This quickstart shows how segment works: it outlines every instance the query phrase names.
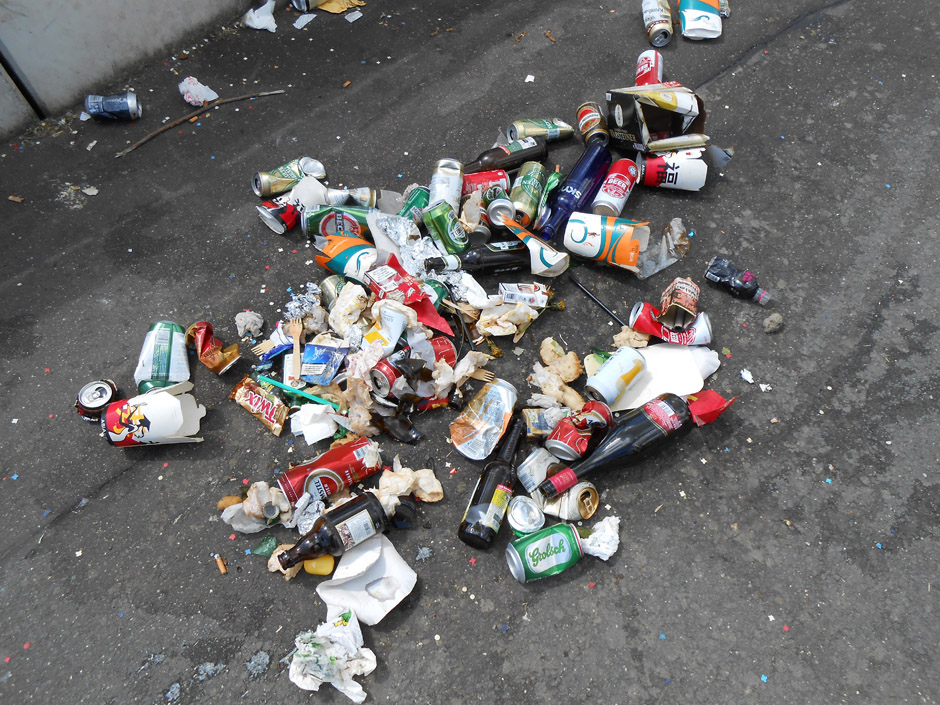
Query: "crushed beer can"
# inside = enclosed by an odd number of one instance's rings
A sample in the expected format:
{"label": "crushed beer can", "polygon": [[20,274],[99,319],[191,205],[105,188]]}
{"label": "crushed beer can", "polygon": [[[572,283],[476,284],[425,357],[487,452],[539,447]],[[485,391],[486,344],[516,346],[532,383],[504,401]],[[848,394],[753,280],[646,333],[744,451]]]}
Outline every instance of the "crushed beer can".
{"label": "crushed beer can", "polygon": [[497,379],[484,385],[452,423],[449,428],[454,447],[463,455],[472,460],[483,460],[493,451],[508,427],[518,395],[516,388],[510,383],[501,379]]}
{"label": "crushed beer can", "polygon": [[712,335],[710,320],[705,312],[699,313],[688,327],[681,331],[673,331],[658,321],[660,311],[648,303],[640,302],[634,306],[628,319],[628,325],[639,332],[655,336],[667,342],[682,345],[708,345],[711,341]]}
{"label": "crushed beer can", "polygon": [[397,214],[401,217],[411,218],[417,225],[423,222],[422,216],[423,212],[429,205],[429,188],[416,185],[406,192],[403,205]]}
{"label": "crushed beer can", "polygon": [[553,465],[559,463],[560,459],[550,453],[546,448],[537,447],[518,466],[516,471],[518,479],[528,493],[532,495],[540,483],[545,480],[549,468]]}
{"label": "crushed beer can", "polygon": [[576,528],[572,524],[563,523],[547,527],[535,532],[516,539],[508,544],[505,555],[511,574],[522,584],[561,573],[579,561],[583,554],[581,539]]}
{"label": "crushed beer can", "polygon": [[96,95],[89,95],[85,98],[84,105],[85,110],[91,117],[109,119],[139,119],[142,114],[142,108],[135,92],[128,92],[123,94],[106,96]]}
{"label": "crushed beer can", "polygon": [[562,460],[569,461],[577,460],[587,453],[591,440],[603,432],[613,424],[613,417],[610,407],[603,401],[594,400],[587,403],[578,413],[562,419],[555,427],[545,442],[545,448],[555,456]]}
{"label": "crushed beer can", "polygon": [[187,393],[193,389],[192,382],[185,382],[164,388],[155,388],[145,393],[129,399],[110,403],[99,418],[106,440],[113,446],[130,447],[182,443],[192,443],[203,442],[202,438],[193,436],[200,431],[200,419],[204,417],[206,412],[205,406],[198,404],[193,396]]}
{"label": "crushed beer can", "polygon": [[282,196],[273,200],[264,202],[256,207],[262,221],[273,231],[278,234],[283,234],[294,227],[300,221],[300,211],[290,200],[287,196]]}
{"label": "crushed beer can", "polygon": [[516,495],[509,502],[506,515],[507,522],[517,537],[525,536],[541,529],[545,522],[545,516],[539,504],[530,497],[522,495]]}
{"label": "crushed beer can", "polygon": [[269,172],[258,171],[253,175],[251,184],[253,192],[259,197],[267,197],[279,194],[292,189],[305,176],[312,176],[318,179],[326,178],[326,172],[321,162],[310,157],[305,156],[291,161]]}
{"label": "crushed beer can", "polygon": [[642,0],[642,15],[648,39],[654,47],[662,47],[668,44],[673,34],[672,19],[669,0]]}
{"label": "crushed beer can", "polygon": [[214,336],[212,324],[207,321],[199,321],[190,326],[185,335],[186,345],[194,347],[201,362],[210,370],[220,375],[233,366],[240,358],[238,345],[234,344],[224,347],[220,339]]}

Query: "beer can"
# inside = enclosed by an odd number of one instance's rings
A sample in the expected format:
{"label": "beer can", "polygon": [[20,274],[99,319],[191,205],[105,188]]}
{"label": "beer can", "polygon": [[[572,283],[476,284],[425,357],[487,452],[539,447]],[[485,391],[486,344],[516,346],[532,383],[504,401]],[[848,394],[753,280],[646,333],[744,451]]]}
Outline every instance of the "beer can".
{"label": "beer can", "polygon": [[573,127],[559,118],[549,119],[527,119],[515,121],[509,125],[506,131],[507,139],[511,142],[527,137],[541,137],[548,141],[553,141],[570,137],[573,133]]}
{"label": "beer can", "polygon": [[534,219],[537,213],[538,206],[545,184],[547,176],[547,170],[544,165],[537,161],[530,161],[522,164],[513,184],[509,197],[513,204],[516,212],[516,220],[524,227],[529,225]]}
{"label": "beer can", "polygon": [[558,463],[559,459],[544,448],[538,447],[533,450],[517,468],[517,477],[527,492],[531,495],[537,488],[540,483],[545,480],[549,469],[552,465]]}
{"label": "beer can", "polygon": [[619,217],[630,194],[639,177],[639,169],[636,163],[632,160],[625,158],[616,161],[612,164],[599,191],[592,204],[593,214],[614,217]]}
{"label": "beer can", "polygon": [[84,105],[85,111],[93,117],[109,119],[139,119],[142,114],[142,109],[135,92],[127,92],[127,93],[109,96],[89,95],[85,98]]}
{"label": "beer can", "polygon": [[376,190],[368,187],[362,187],[346,190],[340,190],[328,189],[338,194],[342,194],[343,191],[347,191],[345,198],[350,200],[357,205],[369,208],[374,208],[377,202],[378,194]]}
{"label": "beer can", "polygon": [[580,536],[573,524],[561,523],[540,530],[514,540],[507,545],[505,555],[511,573],[521,584],[558,574],[577,563],[583,554]]}
{"label": "beer can", "polygon": [[585,384],[585,392],[591,399],[601,401],[609,405],[614,405],[619,397],[623,395],[626,390],[637,382],[646,368],[645,358],[635,348],[624,346],[619,349],[592,375],[588,378]]}
{"label": "beer can", "polygon": [[663,58],[662,54],[654,49],[650,49],[641,52],[637,59],[635,81],[635,86],[659,84],[663,82]]}
{"label": "beer can", "polygon": [[468,174],[463,177],[461,197],[465,197],[478,190],[485,190],[493,186],[498,186],[505,190],[510,189],[510,181],[507,172],[501,169],[493,170]]}
{"label": "beer can", "polygon": [[441,200],[434,203],[423,212],[423,220],[431,237],[446,254],[459,254],[467,249],[469,242],[466,231],[460,223],[454,210],[446,200]]}
{"label": "beer can", "polygon": [[115,383],[110,380],[96,380],[85,385],[79,390],[75,404],[76,411],[85,421],[94,422],[98,421],[103,411],[116,398],[117,390]]}
{"label": "beer can", "polygon": [[150,326],[144,340],[134,376],[139,394],[143,394],[153,389],[171,386],[177,383],[189,380],[190,372],[185,342],[185,330],[179,325],[170,321],[159,321]]}
{"label": "beer can", "polygon": [[294,466],[277,478],[278,485],[293,506],[304,493],[309,493],[313,499],[324,499],[382,470],[381,456],[377,444],[367,438],[362,438],[326,451],[314,460]]}
{"label": "beer can", "polygon": [[709,316],[704,312],[699,312],[687,328],[680,331],[673,331],[657,320],[660,312],[650,304],[645,302],[638,302],[633,308],[627,321],[629,326],[640,332],[655,336],[669,343],[681,345],[708,345],[712,338],[712,331]]}
{"label": "beer can", "polygon": [[506,517],[511,528],[517,537],[525,536],[541,529],[545,522],[545,516],[537,502],[530,497],[523,495],[516,495],[509,502]]}
{"label": "beer can", "polygon": [[325,278],[320,284],[322,305],[328,311],[331,309],[333,304],[339,295],[343,287],[347,284],[347,280],[341,274],[334,274]]}
{"label": "beer can", "polygon": [[611,408],[602,400],[592,400],[585,404],[583,408],[576,414],[562,419],[554,428],[544,443],[545,448],[558,458],[569,462],[581,458],[587,453],[591,441],[595,434],[601,434],[614,423]]}
{"label": "beer can", "polygon": [[492,236],[490,227],[487,223],[485,214],[482,214],[484,219],[477,223],[467,235],[469,246],[477,246],[486,244]]}
{"label": "beer can", "polygon": [[648,39],[653,47],[662,47],[667,45],[671,39],[673,33],[671,12],[668,0],[642,0],[642,15]]}
{"label": "beer can", "polygon": [[360,238],[369,232],[368,216],[374,209],[358,206],[321,206],[310,209],[305,209],[301,218],[301,224],[304,235],[308,238],[318,236],[326,237],[342,232]]}
{"label": "beer can", "polygon": [[402,207],[397,215],[403,217],[410,218],[417,224],[422,223],[422,214],[429,204],[429,188],[422,186],[415,186],[408,194]]}
{"label": "beer can", "polygon": [[278,234],[283,234],[295,226],[300,219],[300,213],[298,209],[285,195],[273,200],[264,202],[256,207],[263,222],[273,231]]}
{"label": "beer can", "polygon": [[252,178],[252,190],[259,197],[266,197],[279,194],[291,189],[306,175],[312,176],[318,179],[325,178],[326,173],[322,163],[309,157],[301,157],[268,172],[256,172]]}
{"label": "beer can", "polygon": [[[408,358],[410,354],[410,346],[406,346],[400,350],[379,361],[370,372],[370,378],[372,382],[374,392],[381,398],[389,397],[395,382],[401,375],[397,367],[397,363]],[[444,362],[451,367],[456,366],[457,358],[457,352],[453,341],[444,336],[435,336],[429,341],[434,352],[436,362]]]}
{"label": "beer can", "polygon": [[485,190],[483,194],[482,203],[486,211],[487,217],[493,225],[499,227],[506,218],[515,219],[516,215],[516,209],[503,187],[499,185],[494,185]]}
{"label": "beer can", "polygon": [[606,123],[604,108],[597,102],[589,101],[582,104],[577,111],[579,133],[586,146],[593,144],[607,145],[611,136]]}
{"label": "beer can", "polygon": [[698,191],[704,186],[707,176],[708,167],[705,161],[701,158],[704,152],[703,148],[687,150],[641,157],[641,182],[644,186],[694,191]]}
{"label": "beer can", "polygon": [[423,289],[428,295],[435,309],[439,309],[443,300],[451,296],[451,292],[445,283],[435,279],[423,279]]}
{"label": "beer can", "polygon": [[435,203],[441,200],[447,201],[456,213],[459,209],[463,178],[463,164],[455,159],[446,158],[437,161],[429,185],[429,203]]}
{"label": "beer can", "polygon": [[391,395],[391,391],[395,382],[401,375],[398,369],[387,359],[381,359],[370,371],[370,377],[374,393],[381,398],[387,398]]}

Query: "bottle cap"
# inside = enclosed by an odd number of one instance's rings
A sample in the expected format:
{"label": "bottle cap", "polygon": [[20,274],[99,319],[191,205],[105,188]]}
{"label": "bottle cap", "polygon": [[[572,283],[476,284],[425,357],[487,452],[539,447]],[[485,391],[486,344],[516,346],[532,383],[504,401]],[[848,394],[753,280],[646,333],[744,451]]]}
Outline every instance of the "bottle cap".
{"label": "bottle cap", "polygon": [[768,291],[762,288],[758,288],[753,298],[754,301],[761,305],[765,305],[771,300],[771,296]]}

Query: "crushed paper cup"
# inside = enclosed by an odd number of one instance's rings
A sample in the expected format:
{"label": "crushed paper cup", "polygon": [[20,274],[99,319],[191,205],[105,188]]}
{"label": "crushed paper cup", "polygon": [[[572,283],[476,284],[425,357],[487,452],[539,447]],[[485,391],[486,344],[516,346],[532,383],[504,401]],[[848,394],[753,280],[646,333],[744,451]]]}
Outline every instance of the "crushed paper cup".
{"label": "crushed paper cup", "polygon": [[206,408],[196,402],[195,398],[186,392],[192,391],[194,385],[190,382],[183,382],[172,386],[153,390],[147,393],[109,404],[101,416],[101,426],[110,445],[128,447],[180,443],[193,443],[202,442],[203,438],[193,436],[200,431],[200,419],[205,416]]}
{"label": "crushed paper cup", "polygon": [[243,16],[242,20],[246,27],[254,29],[276,32],[276,23],[273,14],[275,7],[275,0],[267,0],[264,5],[256,9],[251,9]]}
{"label": "crushed paper cup", "polygon": [[718,369],[720,359],[717,352],[702,346],[687,346],[668,343],[664,343],[639,350],[646,362],[646,373],[640,383],[627,389],[610,408],[615,412],[637,408],[663,393],[671,393],[681,396],[686,396],[701,391],[704,385],[704,379]]}

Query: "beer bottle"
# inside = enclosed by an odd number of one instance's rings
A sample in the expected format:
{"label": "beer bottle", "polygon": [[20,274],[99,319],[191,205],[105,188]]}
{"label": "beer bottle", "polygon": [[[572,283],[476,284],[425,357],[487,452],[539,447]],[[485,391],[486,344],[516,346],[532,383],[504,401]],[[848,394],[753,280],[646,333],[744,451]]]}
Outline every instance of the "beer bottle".
{"label": "beer bottle", "polygon": [[518,166],[527,161],[539,161],[545,158],[547,154],[547,143],[542,137],[527,137],[483,151],[477,158],[464,166],[464,174],[467,174],[498,169],[511,169]]}
{"label": "beer bottle", "polygon": [[563,232],[568,219],[574,211],[581,211],[588,208],[603,183],[613,157],[605,146],[597,144],[587,146],[574,167],[549,200],[547,208],[549,214],[538,234],[545,240],[551,240],[556,234]]}
{"label": "beer bottle", "polygon": [[559,464],[549,469],[550,474],[554,468],[560,471],[550,476],[537,487],[546,499],[550,499],[573,487],[586,475],[599,470],[627,467],[640,461],[664,444],[667,440],[678,437],[691,428],[692,418],[687,403],[676,395],[668,393],[656,397],[639,408],[631,411],[610,430],[600,445],[587,458],[569,468]]}
{"label": "beer bottle", "polygon": [[513,492],[513,487],[516,478],[514,457],[526,428],[524,420],[516,417],[495,459],[486,465],[477,483],[457,532],[458,538],[468,545],[478,548],[485,549],[491,546],[498,532]]}
{"label": "beer bottle", "polygon": [[493,274],[503,272],[520,270],[528,267],[530,258],[528,250],[522,242],[518,240],[514,242],[496,242],[470,249],[460,254],[443,257],[428,258],[424,261],[425,269],[430,270],[464,270],[470,272],[480,271]]}
{"label": "beer bottle", "polygon": [[390,521],[376,495],[371,492],[365,492],[339,506],[329,509],[318,518],[310,531],[306,534],[291,548],[278,555],[278,560],[282,568],[286,570],[303,561],[313,559],[326,554],[339,556],[354,546],[373,536],[383,532],[388,528]]}

